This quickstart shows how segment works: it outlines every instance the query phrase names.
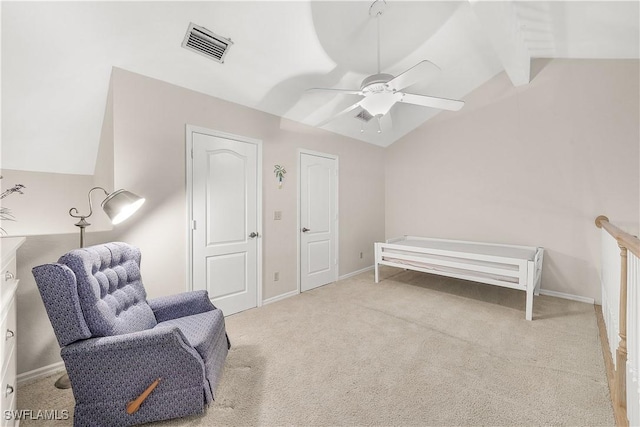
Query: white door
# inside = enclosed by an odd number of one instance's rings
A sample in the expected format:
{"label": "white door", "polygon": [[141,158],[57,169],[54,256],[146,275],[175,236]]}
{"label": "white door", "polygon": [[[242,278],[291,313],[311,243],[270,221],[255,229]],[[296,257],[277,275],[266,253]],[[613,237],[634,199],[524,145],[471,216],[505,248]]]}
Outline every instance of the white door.
{"label": "white door", "polygon": [[259,260],[261,239],[259,235],[261,211],[259,178],[260,144],[217,136],[202,130],[191,130],[193,156],[192,165],[192,271],[193,289],[206,289],[214,305],[228,315],[258,306]]}
{"label": "white door", "polygon": [[337,258],[337,226],[338,222],[337,207],[337,158],[316,154],[300,152],[300,214],[299,218],[300,230],[300,283],[301,291],[306,291],[337,280],[338,265]]}

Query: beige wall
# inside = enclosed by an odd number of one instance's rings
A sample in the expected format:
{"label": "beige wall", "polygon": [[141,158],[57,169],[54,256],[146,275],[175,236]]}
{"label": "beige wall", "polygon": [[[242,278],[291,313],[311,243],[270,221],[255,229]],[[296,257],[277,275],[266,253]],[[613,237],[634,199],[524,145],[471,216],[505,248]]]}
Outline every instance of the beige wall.
{"label": "beige wall", "polygon": [[[262,140],[263,146],[263,296],[266,300],[296,289],[296,274],[297,232],[296,207],[297,151],[301,148],[337,155],[339,159],[339,229],[340,275],[346,274],[373,265],[373,243],[384,237],[384,149],[324,131],[284,120],[278,117],[119,69],[114,69],[112,76],[114,139],[114,174],[115,186],[133,191],[147,199],[142,211],[117,232],[118,238],[141,247],[143,255],[143,273],[148,291],[151,296],[180,292],[186,290],[187,238],[185,155],[185,125],[189,124]],[[288,172],[282,189],[278,189],[273,170],[275,164],[284,165]],[[273,210],[282,210],[282,221],[273,221]],[[280,272],[280,280],[274,283],[272,274]]]}
{"label": "beige wall", "polygon": [[504,243],[542,246],[546,249],[542,288],[600,300],[599,273],[599,232],[594,225],[596,215],[606,214],[611,221],[633,232],[638,232],[639,210],[639,69],[637,60],[538,60],[533,63],[534,78],[529,85],[514,88],[505,73],[500,74],[465,98],[466,106],[459,113],[442,113],[390,147],[386,154],[386,236],[391,237],[405,234]]}

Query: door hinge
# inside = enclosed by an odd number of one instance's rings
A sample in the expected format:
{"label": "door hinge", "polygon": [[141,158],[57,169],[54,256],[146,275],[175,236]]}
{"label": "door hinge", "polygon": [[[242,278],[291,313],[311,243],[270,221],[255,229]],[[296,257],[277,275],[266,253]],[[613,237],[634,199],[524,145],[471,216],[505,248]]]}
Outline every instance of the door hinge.
{"label": "door hinge", "polygon": [[191,228],[192,230],[196,230],[196,222],[197,221],[193,220],[191,222]]}

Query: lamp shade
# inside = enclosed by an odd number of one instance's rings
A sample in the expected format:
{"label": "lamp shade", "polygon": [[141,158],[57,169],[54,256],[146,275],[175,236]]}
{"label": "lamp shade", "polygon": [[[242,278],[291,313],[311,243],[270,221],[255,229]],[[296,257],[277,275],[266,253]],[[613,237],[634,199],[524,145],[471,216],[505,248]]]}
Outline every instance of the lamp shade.
{"label": "lamp shade", "polygon": [[125,220],[139,209],[146,200],[124,189],[120,189],[109,194],[104,200],[101,205],[103,210],[111,220],[114,225],[118,224]]}

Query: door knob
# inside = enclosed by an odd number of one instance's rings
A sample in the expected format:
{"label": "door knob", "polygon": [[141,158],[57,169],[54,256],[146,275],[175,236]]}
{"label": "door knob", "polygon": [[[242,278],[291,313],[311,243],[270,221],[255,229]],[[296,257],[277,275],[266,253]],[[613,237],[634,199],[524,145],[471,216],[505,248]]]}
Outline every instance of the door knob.
{"label": "door knob", "polygon": [[252,233],[248,236],[251,238],[254,238],[259,236],[259,234],[255,232],[250,232]]}
{"label": "door knob", "polygon": [[307,232],[311,230],[305,227],[303,227],[302,230],[302,232]]}

